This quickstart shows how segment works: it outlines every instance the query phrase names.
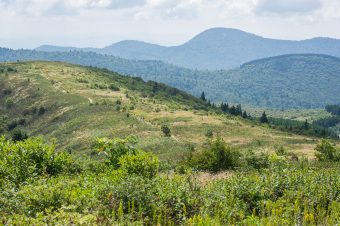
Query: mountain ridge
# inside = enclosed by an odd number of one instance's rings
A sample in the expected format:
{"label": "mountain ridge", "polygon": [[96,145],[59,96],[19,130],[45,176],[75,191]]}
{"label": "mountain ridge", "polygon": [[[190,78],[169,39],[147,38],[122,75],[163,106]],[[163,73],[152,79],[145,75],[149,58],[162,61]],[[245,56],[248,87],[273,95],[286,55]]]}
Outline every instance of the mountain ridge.
{"label": "mountain ridge", "polygon": [[207,70],[231,69],[239,66],[244,63],[257,59],[270,57],[279,55],[313,53],[330,55],[340,57],[340,39],[320,37],[302,40],[286,40],[267,38],[237,29],[229,28],[211,28],[200,33],[182,44],[173,46],[164,46],[136,40],[123,40],[102,48],[77,48],[73,47],[43,46],[38,47],[34,50],[43,51],[64,51],[79,50],[87,52],[95,52],[101,54],[106,54],[128,59],[145,60],[160,60],[164,62],[191,69]]}

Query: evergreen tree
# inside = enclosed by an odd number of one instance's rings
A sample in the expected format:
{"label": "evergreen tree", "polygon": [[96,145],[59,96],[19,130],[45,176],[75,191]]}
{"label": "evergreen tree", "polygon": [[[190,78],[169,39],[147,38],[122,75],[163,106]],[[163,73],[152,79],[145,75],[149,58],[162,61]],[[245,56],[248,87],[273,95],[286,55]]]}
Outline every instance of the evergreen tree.
{"label": "evergreen tree", "polygon": [[245,111],[243,111],[242,117],[246,119],[247,118],[248,118],[247,112]]}
{"label": "evergreen tree", "polygon": [[153,85],[152,90],[153,93],[156,93],[158,90],[158,84],[156,81]]}
{"label": "evergreen tree", "polygon": [[260,122],[263,123],[268,123],[268,119],[266,114],[264,111],[262,115],[260,118]]}
{"label": "evergreen tree", "polygon": [[200,98],[204,101],[206,101],[205,93],[203,91]]}
{"label": "evergreen tree", "polygon": [[221,110],[225,113],[227,113],[229,111],[229,107],[228,104],[222,102],[220,108],[221,106]]}
{"label": "evergreen tree", "polygon": [[303,129],[304,128],[306,130],[310,129],[309,128],[309,124],[307,120],[307,118],[304,123]]}
{"label": "evergreen tree", "polygon": [[231,106],[229,110],[229,113],[233,115],[236,115],[236,107],[235,106]]}
{"label": "evergreen tree", "polygon": [[236,107],[236,111],[235,114],[238,115],[242,115],[242,108],[240,104],[239,103]]}

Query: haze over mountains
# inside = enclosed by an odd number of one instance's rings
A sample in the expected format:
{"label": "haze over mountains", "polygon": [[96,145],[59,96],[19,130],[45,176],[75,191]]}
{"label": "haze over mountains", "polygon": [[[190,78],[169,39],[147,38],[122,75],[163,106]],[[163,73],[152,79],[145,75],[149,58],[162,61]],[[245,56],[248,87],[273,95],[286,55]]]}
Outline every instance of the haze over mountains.
{"label": "haze over mountains", "polygon": [[201,33],[189,41],[181,45],[168,47],[148,43],[144,42],[131,40],[118,42],[104,48],[85,48],[63,47],[44,45],[37,48],[35,50],[52,52],[57,51],[67,52],[73,50],[79,50],[87,52],[93,52],[111,55],[128,59],[145,60],[160,60],[172,64],[193,69],[197,69],[202,70],[207,69],[211,70],[230,69],[237,67],[242,64],[257,59],[287,54],[297,54],[306,53],[325,54],[340,57],[340,40],[329,38],[316,38],[299,41],[281,40],[265,38],[236,29],[222,28],[212,28]]}

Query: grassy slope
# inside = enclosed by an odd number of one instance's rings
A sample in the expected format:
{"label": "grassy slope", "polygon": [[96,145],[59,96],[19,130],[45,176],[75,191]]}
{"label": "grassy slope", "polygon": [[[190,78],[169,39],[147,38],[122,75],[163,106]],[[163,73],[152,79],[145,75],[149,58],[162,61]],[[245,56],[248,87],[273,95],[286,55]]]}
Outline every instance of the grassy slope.
{"label": "grassy slope", "polygon": [[[46,138],[56,137],[60,148],[71,148],[80,153],[89,153],[89,148],[93,139],[99,136],[125,136],[133,133],[140,138],[140,146],[146,149],[155,151],[162,159],[177,160],[190,151],[190,146],[200,148],[206,140],[205,133],[209,129],[223,137],[228,144],[245,150],[250,149],[261,151],[273,151],[277,147],[283,145],[289,150],[299,153],[304,153],[311,156],[316,140],[309,138],[285,133],[267,128],[236,117],[218,115],[212,112],[197,109],[203,106],[201,101],[177,90],[177,96],[169,96],[174,90],[167,87],[168,91],[161,91],[154,97],[149,96],[153,86],[140,80],[122,76],[101,70],[62,63],[44,62],[28,62],[26,63],[4,63],[0,65],[8,65],[17,69],[18,72],[0,73],[0,89],[12,89],[11,95],[0,94],[0,112],[7,115],[10,119],[26,118],[26,125],[22,127],[32,135],[44,134]],[[23,110],[42,106],[47,107],[47,112],[40,116],[30,114],[23,117]],[[113,84],[120,87],[120,91],[112,91],[108,89],[91,88],[94,84],[103,85]],[[172,131],[172,138],[163,137],[160,127],[164,123],[168,124]],[[11,98],[14,102],[13,108],[5,109],[5,101]],[[117,99],[122,102],[121,109],[117,111]],[[128,112],[131,117],[126,117]],[[88,83],[81,82],[86,80]]]}

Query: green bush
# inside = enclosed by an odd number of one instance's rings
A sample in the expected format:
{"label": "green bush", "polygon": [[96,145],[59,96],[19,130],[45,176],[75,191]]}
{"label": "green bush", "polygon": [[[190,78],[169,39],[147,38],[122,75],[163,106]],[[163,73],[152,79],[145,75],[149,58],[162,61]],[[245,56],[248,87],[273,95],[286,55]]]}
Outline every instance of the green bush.
{"label": "green bush", "polygon": [[216,140],[209,141],[209,147],[201,152],[195,153],[189,157],[188,162],[189,166],[201,170],[206,170],[210,171],[215,172],[223,170],[232,169],[240,165],[240,159],[241,155],[238,151],[230,149],[221,138],[214,139]]}
{"label": "green bush", "polygon": [[135,146],[137,142],[136,138],[132,136],[128,137],[124,139],[118,138],[113,139],[103,138],[97,138],[94,145],[94,149],[98,151],[100,155],[101,154],[104,154],[107,158],[107,163],[117,169],[120,165],[119,166],[119,161],[120,157],[126,154],[135,154],[136,152]]}
{"label": "green bush", "polygon": [[207,133],[206,131],[205,135],[207,138],[212,138],[213,136],[213,131],[209,129],[208,131],[207,129]]}
{"label": "green bush", "polygon": [[255,154],[253,151],[249,150],[246,154],[244,158],[245,162],[245,166],[248,167],[256,169],[268,168],[270,164],[269,157],[270,156],[266,153]]}
{"label": "green bush", "polygon": [[126,154],[120,157],[119,161],[120,169],[121,169],[129,174],[134,174],[148,178],[152,178],[153,177],[157,174],[158,170],[159,164],[158,158],[154,155],[143,151],[139,151],[134,154]]}
{"label": "green bush", "polygon": [[109,87],[110,90],[115,91],[120,91],[120,88],[118,87],[114,84],[110,84]]}
{"label": "green bush", "polygon": [[28,138],[28,136],[26,132],[20,129],[17,128],[15,129],[11,132],[11,136],[13,141],[20,141],[24,140]]}
{"label": "green bush", "polygon": [[54,145],[45,145],[41,139],[32,137],[23,141],[13,142],[15,141],[7,140],[4,136],[0,138],[0,177],[1,177],[17,185],[37,176],[44,175],[55,175],[65,171],[71,172],[79,170],[78,168],[69,154],[64,152],[56,153]]}
{"label": "green bush", "polygon": [[14,105],[14,101],[11,99],[6,99],[5,104],[6,109],[9,109],[13,107]]}
{"label": "green bush", "polygon": [[44,106],[40,106],[38,110],[38,114],[39,116],[44,114],[46,112],[46,108]]}
{"label": "green bush", "polygon": [[169,137],[171,137],[171,131],[169,127],[170,126],[164,125],[161,126],[162,133],[163,131],[164,136]]}
{"label": "green bush", "polygon": [[319,144],[318,143],[315,149],[316,151],[316,156],[319,161],[340,161],[340,151],[335,148],[337,147],[334,146],[328,141],[324,139],[322,139]]}

